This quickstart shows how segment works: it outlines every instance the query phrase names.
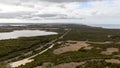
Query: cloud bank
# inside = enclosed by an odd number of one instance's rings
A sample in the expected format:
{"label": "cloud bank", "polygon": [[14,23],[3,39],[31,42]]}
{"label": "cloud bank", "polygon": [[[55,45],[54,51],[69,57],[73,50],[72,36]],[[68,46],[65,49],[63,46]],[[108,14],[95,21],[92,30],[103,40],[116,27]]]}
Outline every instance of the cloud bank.
{"label": "cloud bank", "polygon": [[101,0],[40,0],[42,1],[55,2],[59,3],[68,2],[83,2],[96,1],[103,1]]}
{"label": "cloud bank", "polygon": [[118,22],[116,23],[120,22],[119,18],[120,18],[120,0],[11,0],[13,1],[7,0],[0,0],[0,22],[41,22],[39,23],[44,22],[65,22],[88,23],[101,23],[108,22],[106,23]]}

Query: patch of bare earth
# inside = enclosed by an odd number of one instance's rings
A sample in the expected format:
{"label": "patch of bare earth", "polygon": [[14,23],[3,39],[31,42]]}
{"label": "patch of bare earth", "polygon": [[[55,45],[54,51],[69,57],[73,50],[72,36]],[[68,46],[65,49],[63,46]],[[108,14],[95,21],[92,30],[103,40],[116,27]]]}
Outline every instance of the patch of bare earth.
{"label": "patch of bare earth", "polygon": [[46,67],[53,68],[76,68],[77,66],[85,64],[85,62],[71,62],[69,63],[65,63],[53,66],[55,65],[52,63],[44,63],[42,64],[44,65],[40,66],[34,68],[48,68]]}
{"label": "patch of bare earth", "polygon": [[55,54],[59,54],[71,51],[78,51],[80,48],[85,47],[86,47],[90,44],[88,44],[84,41],[67,41],[67,43],[63,44],[62,44],[60,48],[54,50],[53,53]]}
{"label": "patch of bare earth", "polygon": [[120,64],[120,60],[118,59],[106,59],[108,60],[104,60],[109,63],[113,63]]}
{"label": "patch of bare earth", "polygon": [[[34,68],[47,68],[49,66],[51,67],[53,64],[49,62],[43,63],[42,66],[38,66]],[[51,65],[51,66],[50,65]]]}
{"label": "patch of bare earth", "polygon": [[115,55],[115,57],[120,57],[120,53],[119,55]]}
{"label": "patch of bare earth", "polygon": [[94,47],[90,46],[88,46],[83,48],[86,50],[90,50]]}
{"label": "patch of bare earth", "polygon": [[107,48],[106,51],[102,51],[101,54],[110,55],[115,52],[119,52],[119,49],[117,48]]}
{"label": "patch of bare earth", "polygon": [[57,65],[52,68],[76,68],[77,66],[85,64],[85,62],[72,62],[70,63],[66,63]]}
{"label": "patch of bare earth", "polygon": [[89,42],[87,43],[96,44],[109,44],[113,42],[107,41],[105,42]]}

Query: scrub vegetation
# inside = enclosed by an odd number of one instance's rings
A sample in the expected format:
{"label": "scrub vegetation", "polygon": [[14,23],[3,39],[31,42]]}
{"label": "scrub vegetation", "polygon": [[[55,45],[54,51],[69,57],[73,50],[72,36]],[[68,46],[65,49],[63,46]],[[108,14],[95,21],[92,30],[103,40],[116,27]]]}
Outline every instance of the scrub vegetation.
{"label": "scrub vegetation", "polygon": [[0,59],[1,61],[9,59],[20,55],[24,55],[24,53],[31,51],[35,52],[34,51],[34,49],[39,48],[37,47],[41,47],[45,44],[58,37],[56,36],[52,35],[54,36],[47,36],[37,37],[23,38],[15,39],[5,40],[1,40],[0,43]]}
{"label": "scrub vegetation", "polygon": [[[48,62],[54,65],[51,66],[54,68],[54,66],[65,63],[76,62],[85,62],[85,64],[81,65],[79,65],[75,68],[107,68],[105,67],[112,68],[119,68],[120,66],[119,66],[120,64],[113,63],[109,63],[104,60],[111,59],[116,59],[120,60],[120,56],[119,58],[120,52],[120,40],[119,36],[120,34],[120,30],[118,29],[107,29],[95,27],[85,26],[87,25],[69,24],[50,24],[46,25],[42,24],[44,25],[32,25],[26,26],[30,28],[29,29],[33,28],[38,29],[43,29],[47,28],[46,30],[58,32],[60,34],[56,35],[49,36],[37,37],[23,38],[7,40],[1,40],[0,43],[0,56],[1,61],[11,58],[13,58],[22,54],[25,52],[33,51],[35,53],[37,53],[43,50],[47,48],[47,46],[42,48],[42,50],[35,51],[33,50],[35,49],[57,38],[58,38],[67,31],[70,30],[70,32],[62,38],[53,43],[56,45],[51,49],[50,49],[44,53],[40,55],[33,57],[34,61],[31,62],[26,64],[27,65],[22,65],[17,68],[31,68],[39,66],[41,66],[45,63]],[[61,47],[61,45],[65,44],[68,40],[77,41],[83,41],[89,44],[89,47],[93,47],[90,49],[85,49],[85,47],[80,48],[78,51],[72,51],[66,52],[59,54],[55,54],[52,52],[56,49]],[[117,48],[118,50],[118,52],[113,52],[113,53],[108,55],[100,53],[107,50],[109,48]],[[58,42],[62,42],[63,43],[58,43]],[[29,54],[28,56],[30,56]],[[3,57],[4,55],[4,59]],[[22,58],[24,58],[23,56]]]}

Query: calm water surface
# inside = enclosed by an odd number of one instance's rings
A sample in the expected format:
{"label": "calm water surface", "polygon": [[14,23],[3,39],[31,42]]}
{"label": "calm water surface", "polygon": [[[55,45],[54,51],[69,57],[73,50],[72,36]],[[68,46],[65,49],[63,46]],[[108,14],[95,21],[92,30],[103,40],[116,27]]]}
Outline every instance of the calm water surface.
{"label": "calm water surface", "polygon": [[55,32],[51,32],[39,30],[16,30],[12,32],[8,32],[0,33],[0,40],[9,39],[15,39],[21,37],[26,37],[39,36],[51,35],[58,34]]}
{"label": "calm water surface", "polygon": [[99,27],[110,29],[120,29],[120,24],[89,24],[90,26]]}

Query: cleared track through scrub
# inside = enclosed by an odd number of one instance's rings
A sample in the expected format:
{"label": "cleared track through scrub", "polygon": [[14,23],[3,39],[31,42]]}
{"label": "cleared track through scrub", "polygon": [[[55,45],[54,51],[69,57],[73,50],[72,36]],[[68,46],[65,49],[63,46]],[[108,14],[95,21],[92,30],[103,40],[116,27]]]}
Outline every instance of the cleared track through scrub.
{"label": "cleared track through scrub", "polygon": [[56,41],[61,39],[71,31],[71,29],[70,29],[66,31],[63,35],[56,39],[51,41],[51,42],[45,44],[45,46],[49,44],[50,44],[50,46],[37,54],[34,55],[24,59],[18,61],[12,62],[9,63],[11,68],[14,68],[19,66],[24,65],[27,63],[29,63],[35,60],[30,58],[32,58],[38,55],[42,54],[50,49],[54,47]]}

